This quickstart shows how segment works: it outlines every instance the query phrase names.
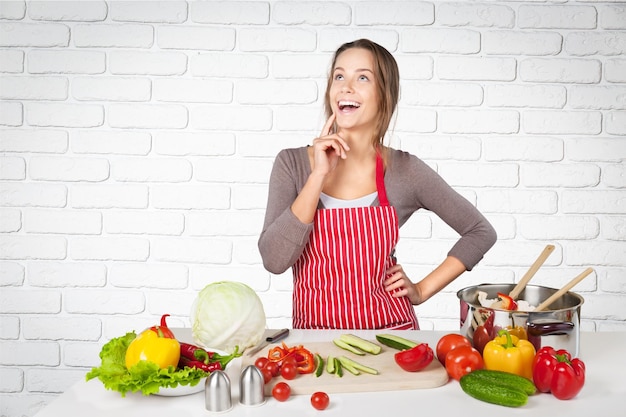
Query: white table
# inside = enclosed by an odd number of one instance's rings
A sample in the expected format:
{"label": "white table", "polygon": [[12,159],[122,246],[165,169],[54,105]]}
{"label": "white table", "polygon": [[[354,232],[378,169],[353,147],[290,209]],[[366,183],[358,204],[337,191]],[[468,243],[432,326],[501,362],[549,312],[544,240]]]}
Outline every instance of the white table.
{"label": "white table", "polygon": [[[571,417],[595,415],[605,417],[626,415],[624,404],[626,397],[626,362],[623,357],[626,352],[626,332],[581,332],[580,357],[587,366],[585,387],[574,400],[559,401],[550,394],[538,394],[530,398],[528,404],[519,408],[507,408],[486,403],[473,399],[462,391],[457,381],[451,380],[443,386],[431,389],[337,394],[331,394],[331,404],[325,411],[317,411],[309,404],[309,395],[295,395],[282,404],[269,397],[264,405],[256,407],[246,407],[238,404],[238,377],[240,370],[240,361],[233,363],[229,372],[233,386],[233,409],[219,416],[237,417],[244,416],[290,417],[321,416],[361,416],[424,415],[439,416],[443,415],[495,417],[522,415],[545,416],[557,415]],[[39,412],[35,417],[62,417],[73,416],[96,417],[185,417],[218,415],[206,411],[204,391],[187,396],[177,397],[143,396],[139,394],[129,394],[123,399],[119,393],[105,390],[100,381],[96,379],[87,382],[79,382]],[[285,343],[292,344],[331,340],[342,332],[334,331],[311,331],[293,330]],[[439,338],[448,332],[420,331],[399,332],[405,337],[429,343],[434,348]],[[372,340],[375,335],[375,331],[351,332]]]}

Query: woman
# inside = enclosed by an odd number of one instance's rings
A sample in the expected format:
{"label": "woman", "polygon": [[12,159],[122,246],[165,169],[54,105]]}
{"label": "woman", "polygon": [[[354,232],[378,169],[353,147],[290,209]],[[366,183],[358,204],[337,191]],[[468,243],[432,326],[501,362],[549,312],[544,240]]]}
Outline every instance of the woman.
{"label": "woman", "polygon": [[[334,55],[325,97],[326,122],[319,137],[310,146],[283,150],[277,155],[271,175],[266,216],[259,242],[259,248],[265,268],[277,275],[292,267],[294,276],[293,327],[315,329],[420,329],[413,306],[423,303],[467,270],[471,270],[496,241],[496,232],[481,213],[416,156],[387,147],[382,143],[399,98],[399,74],[396,61],[388,51],[372,41],[361,39],[341,46]],[[435,213],[461,235],[439,266],[416,284],[412,282],[393,256],[400,228],[418,209],[427,209]]]}

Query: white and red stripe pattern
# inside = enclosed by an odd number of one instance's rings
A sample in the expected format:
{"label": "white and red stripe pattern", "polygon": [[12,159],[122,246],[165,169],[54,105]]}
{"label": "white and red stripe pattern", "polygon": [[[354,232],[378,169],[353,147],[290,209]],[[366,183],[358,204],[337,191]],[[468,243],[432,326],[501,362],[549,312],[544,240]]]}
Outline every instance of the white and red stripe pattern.
{"label": "white and red stripe pattern", "polygon": [[366,329],[393,328],[418,329],[418,323],[412,306],[406,297],[394,298],[383,287],[386,269],[395,262],[392,254],[398,239],[398,219],[394,208],[387,205],[376,207],[363,207],[336,209],[322,209],[317,211],[312,237],[302,256],[294,266],[293,323],[294,328]]}

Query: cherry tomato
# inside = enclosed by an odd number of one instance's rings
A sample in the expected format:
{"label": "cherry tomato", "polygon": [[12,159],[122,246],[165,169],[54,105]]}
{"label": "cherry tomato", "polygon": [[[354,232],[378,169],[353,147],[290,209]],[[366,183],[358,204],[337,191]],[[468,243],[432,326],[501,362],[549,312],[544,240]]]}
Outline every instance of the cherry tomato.
{"label": "cherry tomato", "polygon": [[441,364],[445,365],[446,357],[447,353],[453,349],[460,346],[471,346],[471,342],[465,336],[458,334],[452,333],[443,336],[438,342],[436,347],[436,351],[437,357]]}
{"label": "cherry tomato", "polygon": [[264,383],[267,384],[273,379],[273,376],[271,372],[265,368],[261,370],[264,380]]}
{"label": "cherry tomato", "polygon": [[267,361],[269,362],[265,365],[264,369],[268,370],[272,375],[273,376],[278,376],[280,372],[280,366],[275,362]]}
{"label": "cherry tomato", "polygon": [[287,383],[283,382],[279,382],[273,387],[272,392],[272,396],[278,401],[283,402],[287,400],[290,396],[291,390],[290,386]]}
{"label": "cherry tomato", "polygon": [[269,361],[270,360],[266,357],[258,357],[255,362],[255,366],[261,370],[265,368],[265,367]]}
{"label": "cherry tomato", "polygon": [[290,380],[294,379],[297,375],[298,373],[297,366],[295,363],[291,362],[287,362],[282,365],[280,371],[281,376],[285,379]]}
{"label": "cherry tomato", "polygon": [[317,392],[313,393],[310,400],[313,407],[318,410],[323,410],[327,408],[330,400],[328,395],[324,392]]}
{"label": "cherry tomato", "polygon": [[476,349],[471,346],[460,346],[448,352],[445,362],[445,367],[448,375],[454,379],[459,380],[464,375],[475,370],[482,369],[484,368],[484,364],[482,356]]}

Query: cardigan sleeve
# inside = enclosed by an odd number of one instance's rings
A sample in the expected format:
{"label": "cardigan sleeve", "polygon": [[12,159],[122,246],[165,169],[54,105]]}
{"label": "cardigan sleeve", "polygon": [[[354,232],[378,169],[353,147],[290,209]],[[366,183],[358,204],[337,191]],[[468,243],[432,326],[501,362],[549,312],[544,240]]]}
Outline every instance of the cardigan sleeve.
{"label": "cardigan sleeve", "polygon": [[303,164],[297,149],[280,151],[275,160],[270,177],[267,206],[263,228],[258,241],[258,246],[262,259],[264,267],[270,272],[277,274],[283,273],[295,263],[302,253],[309,239],[310,234],[313,229],[313,223],[303,223],[291,212],[291,206],[303,186],[303,175],[306,179],[306,169]]}

